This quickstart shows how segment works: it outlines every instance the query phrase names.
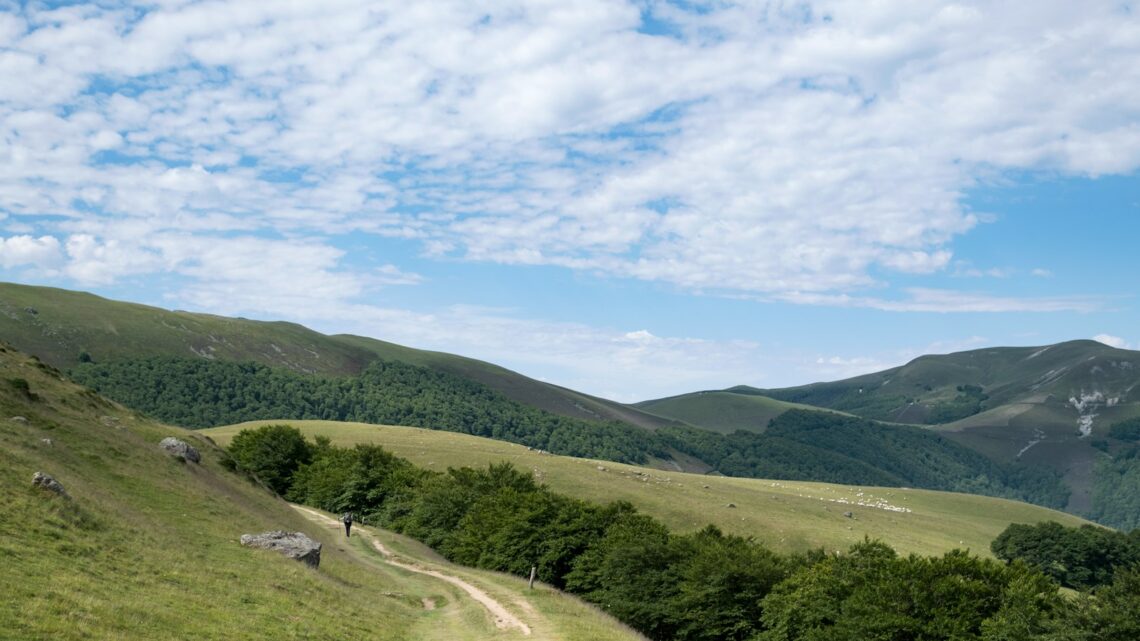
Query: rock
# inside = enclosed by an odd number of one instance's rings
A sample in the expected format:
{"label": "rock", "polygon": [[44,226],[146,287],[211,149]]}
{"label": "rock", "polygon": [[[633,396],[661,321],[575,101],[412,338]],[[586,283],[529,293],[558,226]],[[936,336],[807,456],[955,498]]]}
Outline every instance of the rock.
{"label": "rock", "polygon": [[843,513],[843,516],[850,519],[854,517],[853,512],[848,511]]}
{"label": "rock", "polygon": [[200,462],[200,454],[196,449],[185,442],[179,439],[172,437],[166,437],[159,444],[161,448],[172,456],[198,463]]}
{"label": "rock", "polygon": [[607,471],[607,468],[603,466],[600,465],[596,468],[600,471]]}
{"label": "rock", "polygon": [[52,439],[48,438],[44,438],[40,439],[42,443],[49,447],[52,447],[54,443]]}
{"label": "rock", "polygon": [[725,505],[728,508],[734,508],[737,506],[733,503],[729,503]]}
{"label": "rock", "polygon": [[303,562],[311,567],[315,568],[319,567],[322,545],[300,532],[271,531],[263,534],[245,534],[240,537],[241,545],[256,548],[274,550],[290,558]]}
{"label": "rock", "polygon": [[37,471],[33,476],[32,482],[34,486],[43,488],[59,495],[65,498],[71,498],[62,485],[51,476],[42,472]]}
{"label": "rock", "polygon": [[22,424],[27,424],[29,420],[25,417],[21,416],[14,416],[10,418],[11,422]]}

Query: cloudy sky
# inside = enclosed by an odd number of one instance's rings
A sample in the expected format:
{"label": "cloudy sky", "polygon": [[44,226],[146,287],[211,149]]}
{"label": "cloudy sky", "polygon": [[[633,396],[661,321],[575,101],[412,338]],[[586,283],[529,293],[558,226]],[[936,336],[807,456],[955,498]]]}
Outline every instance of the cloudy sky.
{"label": "cloudy sky", "polygon": [[1140,173],[1140,4],[1119,0],[732,2],[621,0],[294,1],[0,2],[0,280],[60,286],[170,308],[300,322],[328,333],[348,332],[490,360],[537,378],[625,401],[738,384],[780,386],[841,377],[899,364],[921,353],[1094,337],[1121,346],[1140,348]]}

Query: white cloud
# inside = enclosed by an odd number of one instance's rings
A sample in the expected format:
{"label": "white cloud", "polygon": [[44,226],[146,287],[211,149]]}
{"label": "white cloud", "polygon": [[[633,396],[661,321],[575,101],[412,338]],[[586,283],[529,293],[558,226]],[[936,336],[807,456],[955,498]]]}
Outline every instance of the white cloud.
{"label": "white cloud", "polygon": [[1092,338],[1094,340],[1109,346],[1120,349],[1131,349],[1130,343],[1124,339],[1120,337],[1107,334],[1098,334]]}
{"label": "white cloud", "polygon": [[34,237],[27,235],[18,235],[6,238],[0,237],[0,266],[7,268],[26,266],[30,265],[39,267],[45,270],[54,270],[61,261],[60,245],[56,238],[49,236]]}
{"label": "white cloud", "polygon": [[1010,313],[1025,312],[1030,313],[1075,312],[1089,313],[1102,309],[1105,303],[1101,298],[1093,296],[1021,297],[996,296],[992,294],[927,288],[904,288],[905,297],[897,299],[797,292],[782,294],[779,299],[789,303],[877,309],[887,311],[906,312],[960,313],[964,312],[983,313]]}
{"label": "white cloud", "polygon": [[[719,4],[697,13],[659,2],[643,7],[678,26],[679,39],[637,33],[641,4],[599,1],[506,3],[420,2],[414,6],[344,0],[330,3],[218,2],[157,4],[142,13],[88,5],[48,10],[33,4],[0,22],[2,85],[0,89],[0,157],[13,169],[0,178],[0,208],[16,216],[63,215],[62,223],[41,222],[38,234],[101,233],[99,218],[136,218],[150,228],[201,234],[211,224],[297,236],[340,230],[416,239],[428,252],[510,264],[547,264],[674,284],[687,289],[793,297],[797,291],[838,298],[889,285],[896,275],[942,272],[953,261],[953,241],[980,223],[960,205],[962,192],[1002,170],[1049,170],[1082,175],[1128,172],[1140,167],[1138,21],[1115,1],[1037,3],[1033,10],[987,3],[819,2],[801,6]],[[101,162],[108,149],[138,162]],[[80,273],[90,280],[114,276],[109,268]]]}

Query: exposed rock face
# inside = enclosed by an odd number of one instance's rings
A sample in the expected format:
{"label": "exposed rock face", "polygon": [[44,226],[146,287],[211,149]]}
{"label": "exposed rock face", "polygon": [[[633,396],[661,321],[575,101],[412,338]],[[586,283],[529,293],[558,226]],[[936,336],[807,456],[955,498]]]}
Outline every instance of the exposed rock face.
{"label": "exposed rock face", "polygon": [[65,498],[71,498],[62,485],[51,476],[42,472],[37,471],[33,476],[32,482],[34,486],[43,488],[59,495]]}
{"label": "exposed rock face", "polygon": [[200,463],[200,454],[196,449],[185,442],[179,439],[172,437],[166,437],[159,444],[161,448],[172,456],[179,457],[196,463]]}
{"label": "exposed rock face", "polygon": [[253,547],[278,551],[288,557],[305,563],[311,567],[315,568],[319,567],[322,545],[300,532],[273,531],[261,534],[246,534],[241,536],[240,541],[243,546]]}

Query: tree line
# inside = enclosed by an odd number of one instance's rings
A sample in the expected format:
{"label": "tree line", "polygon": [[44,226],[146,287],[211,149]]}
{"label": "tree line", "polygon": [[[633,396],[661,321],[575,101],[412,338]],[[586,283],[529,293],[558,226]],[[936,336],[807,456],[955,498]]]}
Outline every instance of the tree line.
{"label": "tree line", "polygon": [[336,513],[351,510],[371,522],[422,540],[453,562],[525,576],[534,565],[543,581],[587,599],[656,641],[797,641],[842,640],[1135,641],[1140,635],[1140,567],[1116,568],[1111,581],[1070,599],[1059,594],[1057,579],[1018,559],[1008,564],[955,550],[940,557],[901,556],[880,541],[863,541],[840,555],[817,550],[795,555],[779,555],[754,539],[727,534],[712,526],[691,534],[677,534],[623,501],[601,506],[555,493],[505,462],[482,469],[460,468],[441,473],[421,469],[373,444],[340,449],[321,437],[311,443],[294,427],[274,425],[240,432],[230,445],[233,467],[250,473],[287,498]]}
{"label": "tree line", "polygon": [[941,436],[919,428],[884,424],[828,412],[793,410],[774,418],[764,434],[741,431],[728,435],[687,427],[668,427],[652,432],[623,423],[568,418],[516,402],[481,384],[452,374],[393,361],[375,361],[356,377],[308,375],[258,364],[166,356],[104,363],[84,362],[70,371],[72,378],[108,397],[167,422],[193,428],[260,420],[317,419],[414,426],[465,433],[518,443],[559,454],[642,464],[652,457],[666,458],[677,451],[696,457],[723,474],[743,477],[822,481],[862,485],[903,486],[966,492],[1017,499],[1052,507],[1063,507],[1069,495],[1057,474],[1016,463],[1001,465]]}

